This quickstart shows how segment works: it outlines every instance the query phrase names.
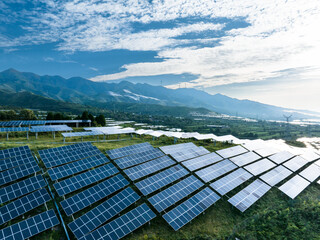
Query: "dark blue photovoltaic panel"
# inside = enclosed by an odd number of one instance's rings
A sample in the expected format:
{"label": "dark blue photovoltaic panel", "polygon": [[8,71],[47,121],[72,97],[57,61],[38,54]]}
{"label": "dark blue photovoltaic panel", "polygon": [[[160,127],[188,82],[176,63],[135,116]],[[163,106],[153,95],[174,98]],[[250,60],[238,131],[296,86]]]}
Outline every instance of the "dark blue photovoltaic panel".
{"label": "dark blue photovoltaic panel", "polygon": [[117,240],[122,238],[135,230],[151,220],[157,216],[146,204],[142,204],[136,208],[107,224],[99,228],[93,232],[79,239],[83,240],[87,239],[88,240],[104,239],[105,240]]}
{"label": "dark blue photovoltaic panel", "polygon": [[27,132],[29,131],[29,127],[12,127],[8,128],[0,128],[0,132]]}
{"label": "dark blue photovoltaic panel", "polygon": [[248,152],[248,150],[239,145],[237,146],[236,146],[220,150],[216,151],[216,153],[217,153],[224,158],[228,158],[245,153],[246,152]]}
{"label": "dark blue photovoltaic panel", "polygon": [[96,202],[100,200],[121,189],[130,183],[120,174],[119,174],[92,187],[73,196],[65,200],[60,203],[66,214],[69,216]]}
{"label": "dark blue photovoltaic panel", "polygon": [[62,196],[77,190],[94,183],[104,179],[113,175],[119,172],[119,171],[114,165],[110,163],[110,164],[91,170],[75,176],[54,184],[54,187],[59,195],[60,196]]}
{"label": "dark blue photovoltaic panel", "polygon": [[32,156],[31,152],[29,153],[24,155],[20,155],[15,157],[7,158],[3,160],[0,160],[0,171],[2,171],[18,166],[35,161],[34,157]]}
{"label": "dark blue photovoltaic panel", "polygon": [[72,128],[67,126],[68,125],[52,125],[50,126],[32,126],[30,130],[30,132],[53,132],[66,131],[70,131],[74,130]]}
{"label": "dark blue photovoltaic panel", "polygon": [[106,151],[106,152],[111,159],[115,159],[130,155],[135,154],[141,152],[148,151],[146,150],[154,149],[150,143],[146,142],[145,143],[137,144],[120,148],[110,150]]}
{"label": "dark blue photovoltaic panel", "polygon": [[84,143],[80,143],[69,145],[64,146],[60,147],[52,148],[48,149],[40,150],[38,152],[41,158],[42,159],[46,158],[51,155],[64,153],[70,151],[72,151],[79,148],[83,148],[92,147],[92,144],[89,142],[82,142]]}
{"label": "dark blue photovoltaic panel", "polygon": [[207,209],[220,199],[218,195],[208,188],[206,188],[181,204],[164,215],[163,217],[176,232],[178,230]]}
{"label": "dark blue photovoltaic panel", "polygon": [[160,147],[161,150],[166,154],[170,154],[176,152],[178,152],[188,149],[198,148],[194,143],[190,142],[186,143],[184,143],[171,145],[165,146]]}
{"label": "dark blue photovoltaic panel", "polygon": [[0,239],[9,240],[9,239],[20,240],[28,239],[33,236],[38,234],[39,233],[51,228],[59,224],[60,223],[56,215],[55,214],[54,210],[51,210],[44,212],[35,216],[0,230]]}
{"label": "dark blue photovoltaic panel", "polygon": [[38,176],[32,177],[27,179],[13,184],[6,187],[0,189],[0,204],[2,204],[6,202],[14,199],[27,194],[43,187],[47,184],[46,183],[41,175],[36,175]]}
{"label": "dark blue photovoltaic panel", "polygon": [[15,157],[20,155],[24,155],[28,153],[32,153],[31,152],[28,146],[23,146],[19,147],[13,148],[2,150],[0,152],[0,159],[10,158],[11,157]]}
{"label": "dark blue photovoltaic panel", "polygon": [[40,171],[40,169],[36,162],[34,160],[33,162],[22,165],[15,168],[10,169],[2,172],[0,172],[0,186],[19,179],[32,174],[36,172]]}
{"label": "dark blue photovoltaic panel", "polygon": [[204,167],[215,163],[224,159],[217,154],[213,152],[209,154],[208,154],[198,157],[182,162],[183,165],[191,171],[195,171],[196,170]]}
{"label": "dark blue photovoltaic panel", "polygon": [[1,225],[17,217],[22,215],[35,208],[43,204],[51,199],[47,191],[44,188],[25,196],[10,203],[0,208],[0,225]]}
{"label": "dark blue photovoltaic panel", "polygon": [[117,165],[122,169],[123,169],[139,164],[143,163],[150,160],[164,156],[164,153],[162,152],[158,149],[150,149],[150,150],[131,155],[126,157],[114,160]]}
{"label": "dark blue photovoltaic panel", "polygon": [[67,153],[58,154],[42,159],[46,167],[49,168],[65,164],[71,162],[75,161],[92,156],[96,155],[101,153],[99,149],[94,146],[92,147],[84,148],[80,148],[73,151],[65,152]]}
{"label": "dark blue photovoltaic panel", "polygon": [[198,189],[204,185],[203,183],[194,176],[191,176],[187,178],[168,188],[148,199],[151,204],[155,207],[158,212],[160,212],[166,209],[190,194]]}
{"label": "dark blue photovoltaic panel", "polygon": [[198,148],[182,149],[182,150],[177,152],[171,153],[170,154],[176,161],[181,162],[185,160],[201,156],[207,154],[211,153],[206,149],[202,147],[196,147]]}
{"label": "dark blue photovoltaic panel", "polygon": [[158,171],[165,168],[175,164],[175,161],[174,161],[169,157],[165,155],[166,156],[161,157],[151,161],[144,163],[128,169],[124,170],[124,171],[131,180],[134,181],[150,174]]}
{"label": "dark blue photovoltaic panel", "polygon": [[189,174],[189,172],[180,165],[177,165],[170,168],[155,175],[145,179],[139,182],[135,183],[136,187],[142,192],[144,196],[146,196],[179,179]]}
{"label": "dark blue photovoltaic panel", "polygon": [[48,170],[49,175],[52,181],[54,181],[83,171],[109,162],[109,159],[101,153],[100,154],[74,162],[54,168]]}
{"label": "dark blue photovoltaic panel", "polygon": [[78,239],[83,236],[89,233],[103,224],[113,217],[115,216],[135,202],[140,199],[140,196],[136,193],[129,187],[101,204],[93,209],[72,222],[68,225],[71,230],[76,237]]}

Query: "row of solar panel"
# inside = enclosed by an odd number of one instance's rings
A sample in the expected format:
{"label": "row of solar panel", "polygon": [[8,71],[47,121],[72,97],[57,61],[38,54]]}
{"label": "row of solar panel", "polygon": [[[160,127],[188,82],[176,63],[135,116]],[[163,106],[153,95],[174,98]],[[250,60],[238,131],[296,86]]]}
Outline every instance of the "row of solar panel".
{"label": "row of solar panel", "polygon": [[17,121],[0,121],[0,126],[13,126],[30,125],[41,125],[55,123],[89,123],[92,121],[90,120],[21,120]]}

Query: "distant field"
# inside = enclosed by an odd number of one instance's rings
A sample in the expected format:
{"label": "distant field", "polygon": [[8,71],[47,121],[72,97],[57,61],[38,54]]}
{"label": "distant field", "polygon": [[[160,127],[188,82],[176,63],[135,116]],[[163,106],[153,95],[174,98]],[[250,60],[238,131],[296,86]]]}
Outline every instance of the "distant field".
{"label": "distant field", "polygon": [[[235,239],[236,236],[240,239],[320,239],[320,184],[313,183],[301,194],[295,200],[291,200],[276,188],[272,188],[266,195],[244,213],[240,212],[227,202],[227,197],[225,196],[203,214],[176,232],[166,223],[162,217],[158,217],[151,221],[150,226],[146,225],[123,239],[157,239],[174,240],[191,239],[195,240],[208,239]],[[57,147],[63,145],[61,136],[53,140],[51,134],[41,134],[36,141],[33,135],[28,142],[23,134],[7,141],[1,137],[0,142],[0,149],[4,149],[28,144],[32,151],[48,148]],[[119,140],[114,136],[107,139],[109,142],[94,142],[93,145],[97,146],[103,153],[107,150],[144,142],[149,142],[155,147],[173,144],[173,139],[164,137],[154,141],[150,136],[138,137],[122,136]],[[54,231],[50,231],[37,235],[34,239],[64,239],[64,233],[61,227],[57,227]],[[217,143],[215,146],[212,142],[206,141],[192,141],[199,146],[203,146],[209,150],[214,151],[232,146],[229,144]],[[232,196],[245,186],[253,181],[250,181],[229,193],[228,196]],[[91,141],[96,140],[96,137],[86,137],[83,141]],[[86,211],[81,211],[73,216],[77,218]],[[64,216],[66,224],[73,219]],[[80,137],[76,139],[68,139],[68,141],[79,141]],[[143,197],[136,205],[137,206],[145,200]],[[179,143],[191,141],[189,140],[179,140]],[[69,232],[71,239],[74,239],[71,232]],[[136,191],[135,185],[130,186]],[[49,179],[48,174],[44,175]],[[51,189],[54,190],[51,183]],[[58,197],[59,200],[63,199]]]}

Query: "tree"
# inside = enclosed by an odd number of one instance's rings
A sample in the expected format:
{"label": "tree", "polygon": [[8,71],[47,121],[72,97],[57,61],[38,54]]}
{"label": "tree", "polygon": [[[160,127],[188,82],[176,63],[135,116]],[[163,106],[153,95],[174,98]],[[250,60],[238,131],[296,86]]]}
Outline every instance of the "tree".
{"label": "tree", "polygon": [[51,112],[50,111],[47,115],[46,120],[54,120],[54,114]]}
{"label": "tree", "polygon": [[92,123],[96,120],[95,119],[93,115],[92,114],[88,114],[89,121],[90,119]]}
{"label": "tree", "polygon": [[36,118],[36,117],[33,111],[28,109],[24,109],[20,111],[19,118],[22,120],[35,120]]}
{"label": "tree", "polygon": [[88,111],[84,111],[82,114],[81,119],[84,120],[89,120],[89,115]]}
{"label": "tree", "polygon": [[106,121],[104,115],[100,114],[100,115],[96,117],[95,121],[96,121],[98,125],[103,126],[107,125],[106,124]]}

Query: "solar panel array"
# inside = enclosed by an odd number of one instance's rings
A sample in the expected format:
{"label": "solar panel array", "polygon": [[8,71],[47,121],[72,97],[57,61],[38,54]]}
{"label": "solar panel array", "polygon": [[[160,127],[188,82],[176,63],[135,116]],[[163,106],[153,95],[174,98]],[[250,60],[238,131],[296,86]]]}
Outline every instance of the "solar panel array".
{"label": "solar panel array", "polygon": [[161,150],[166,154],[170,154],[175,152],[179,152],[179,151],[188,149],[199,148],[196,145],[191,142],[187,143],[185,143],[172,145],[164,146],[160,147]]}
{"label": "solar panel array", "polygon": [[74,130],[70,127],[66,125],[52,125],[50,126],[32,126],[30,130],[30,132],[33,132],[37,133],[42,132],[55,132],[66,131],[70,131]]}
{"label": "solar panel array", "polygon": [[261,158],[259,155],[253,152],[248,152],[243,154],[230,158],[230,160],[240,167],[241,167],[248,164],[253,162]]}
{"label": "solar panel array", "polygon": [[38,151],[39,155],[40,155],[41,159],[45,159],[48,157],[52,156],[52,154],[59,153],[67,152],[70,151],[75,150],[81,148],[92,147],[92,144],[89,142],[82,142],[84,143],[80,143],[69,145],[64,146],[60,147],[52,148],[41,150]]}
{"label": "solar panel array", "polygon": [[141,178],[168,167],[174,165],[175,163],[176,162],[167,156],[163,156],[154,160],[149,161],[145,163],[124,170],[125,174],[133,181],[134,181]]}
{"label": "solar panel array", "polygon": [[69,133],[71,132],[62,133],[62,136],[65,137],[77,137],[92,136],[104,135],[104,133],[97,131],[88,131],[84,132],[73,132]]}
{"label": "solar panel array", "polygon": [[149,149],[149,150],[137,153],[121,158],[114,160],[115,162],[119,167],[119,168],[123,169],[136,165],[143,163],[150,160],[164,156],[164,154],[158,149],[152,148],[154,149]]}
{"label": "solar panel array", "polygon": [[29,154],[21,155],[9,158],[3,159],[5,160],[0,160],[0,171],[2,171],[18,166],[34,161],[34,158],[30,152]]}
{"label": "solar panel array", "polygon": [[238,209],[242,212],[246,210],[258,200],[266,193],[271,189],[271,187],[265,183],[258,179],[257,179],[245,188],[229,199],[228,202]]}
{"label": "solar panel array", "polygon": [[279,150],[272,148],[263,148],[259,149],[253,150],[262,157],[266,157],[270,156],[279,152]]}
{"label": "solar panel array", "polygon": [[215,203],[217,201],[221,198],[218,195],[208,188],[206,188],[201,191],[178,206],[162,216],[170,225],[175,231],[179,230],[182,227]]}
{"label": "solar panel array", "polygon": [[203,169],[196,172],[194,173],[205,182],[209,182],[237,168],[237,167],[234,163],[227,159],[213,165]]}
{"label": "solar panel array", "polygon": [[15,157],[18,156],[27,154],[31,152],[28,146],[22,146],[20,147],[12,148],[8,149],[0,150],[0,160],[7,158]]}
{"label": "solar panel array", "polygon": [[8,128],[0,128],[0,132],[28,132],[30,130],[29,127],[12,127]]}
{"label": "solar panel array", "polygon": [[298,175],[296,175],[289,180],[279,187],[279,190],[286,194],[288,196],[293,199],[305,189],[310,183],[310,182]]}
{"label": "solar panel array", "polygon": [[183,165],[191,171],[195,171],[196,170],[207,166],[215,163],[224,159],[217,154],[213,152],[211,153],[198,157],[182,162]]}
{"label": "solar panel array", "polygon": [[248,150],[239,145],[237,146],[236,146],[220,150],[219,150],[215,152],[224,158],[228,158],[245,153],[246,152],[248,152]]}
{"label": "solar panel array", "polygon": [[262,179],[262,180],[271,186],[274,186],[292,174],[292,171],[291,171],[283,166],[281,165],[277,167],[259,177]]}
{"label": "solar panel array", "polygon": [[319,166],[315,164],[311,164],[310,166],[306,168],[301,172],[298,174],[303,177],[309,181],[312,182],[316,180],[316,179],[320,177],[320,166]]}
{"label": "solar panel array", "polygon": [[115,159],[127,156],[133,154],[148,150],[153,148],[151,144],[146,142],[146,143],[137,144],[120,148],[109,150],[106,152],[111,159]]}
{"label": "solar panel array", "polygon": [[35,125],[42,125],[50,123],[50,124],[53,123],[89,123],[92,121],[90,120],[17,120],[13,121],[0,121],[0,126],[10,126]]}
{"label": "solar panel array", "polygon": [[280,164],[294,157],[295,155],[287,151],[281,151],[283,152],[279,152],[273,155],[268,157],[271,160],[277,164]]}
{"label": "solar panel array", "polygon": [[223,177],[209,185],[221,195],[225,195],[226,194],[248,180],[254,176],[242,168],[240,168],[232,172],[224,177]]}
{"label": "solar panel array", "polygon": [[296,171],[301,168],[309,162],[303,158],[299,156],[297,156],[288,161],[283,164],[286,167],[291,170],[295,172]]}
{"label": "solar panel array", "polygon": [[267,171],[272,168],[276,166],[273,162],[267,159],[263,159],[256,162],[246,166],[244,168],[255,176],[260,175],[262,173]]}
{"label": "solar panel array", "polygon": [[181,151],[175,152],[170,154],[176,161],[181,162],[185,160],[193,158],[204,155],[210,153],[209,151],[204,148],[197,147],[199,148],[194,148],[186,149]]}

